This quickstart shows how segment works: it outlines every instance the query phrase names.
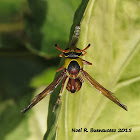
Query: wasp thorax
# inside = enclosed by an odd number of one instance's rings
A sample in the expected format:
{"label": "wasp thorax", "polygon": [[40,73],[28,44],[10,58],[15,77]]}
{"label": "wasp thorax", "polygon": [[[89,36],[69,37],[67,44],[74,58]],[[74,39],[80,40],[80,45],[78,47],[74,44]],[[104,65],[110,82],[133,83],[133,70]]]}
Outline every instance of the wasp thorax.
{"label": "wasp thorax", "polygon": [[68,67],[68,69],[67,69],[70,75],[77,75],[79,73],[80,69],[80,67],[78,63],[76,62],[78,61],[71,61]]}

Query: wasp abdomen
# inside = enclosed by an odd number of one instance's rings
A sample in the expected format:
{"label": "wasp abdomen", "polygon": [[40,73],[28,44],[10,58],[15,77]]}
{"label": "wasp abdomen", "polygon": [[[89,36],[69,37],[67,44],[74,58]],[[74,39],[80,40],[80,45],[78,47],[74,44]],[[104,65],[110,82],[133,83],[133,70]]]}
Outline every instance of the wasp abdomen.
{"label": "wasp abdomen", "polygon": [[82,83],[78,78],[74,79],[73,78],[69,78],[69,79],[68,83],[66,87],[69,92],[74,93],[78,92],[81,88],[82,84]]}

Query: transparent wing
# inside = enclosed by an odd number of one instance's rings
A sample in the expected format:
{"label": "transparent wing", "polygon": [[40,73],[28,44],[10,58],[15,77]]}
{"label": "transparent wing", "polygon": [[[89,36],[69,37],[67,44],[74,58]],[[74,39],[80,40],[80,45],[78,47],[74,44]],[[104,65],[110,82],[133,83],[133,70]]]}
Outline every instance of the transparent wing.
{"label": "transparent wing", "polygon": [[86,79],[87,79],[89,83],[93,86],[100,92],[105,96],[118,105],[127,111],[127,106],[123,105],[113,94],[113,93],[106,89],[95,80],[85,71],[83,69],[82,74]]}
{"label": "transparent wing", "polygon": [[59,84],[64,78],[66,76],[66,72],[62,72],[50,85],[39,94],[35,97],[29,105],[20,112],[24,113],[30,109],[35,105],[46,96],[52,92],[53,92],[53,91]]}

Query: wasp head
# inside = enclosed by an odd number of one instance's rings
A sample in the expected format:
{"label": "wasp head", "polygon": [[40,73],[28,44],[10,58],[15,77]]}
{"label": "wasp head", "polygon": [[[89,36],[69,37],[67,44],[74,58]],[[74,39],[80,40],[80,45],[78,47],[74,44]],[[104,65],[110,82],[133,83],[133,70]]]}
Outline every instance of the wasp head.
{"label": "wasp head", "polygon": [[55,47],[62,52],[59,56],[61,57],[74,58],[79,58],[77,57],[82,56],[86,54],[86,51],[84,51],[90,47],[90,43],[85,49],[82,50],[78,48],[73,48],[75,49],[68,48],[64,50],[58,47],[56,43]]}

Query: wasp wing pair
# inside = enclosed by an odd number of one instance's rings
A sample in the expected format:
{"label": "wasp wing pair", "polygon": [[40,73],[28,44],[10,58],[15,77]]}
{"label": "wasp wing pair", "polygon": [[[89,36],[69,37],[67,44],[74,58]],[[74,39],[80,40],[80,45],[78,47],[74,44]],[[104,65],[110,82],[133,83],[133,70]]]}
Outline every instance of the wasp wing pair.
{"label": "wasp wing pair", "polygon": [[[32,101],[26,108],[21,111],[23,113],[24,113],[30,109],[35,105],[46,96],[52,92],[53,92],[54,89],[60,84],[63,79],[67,76],[66,71],[62,71],[64,72],[61,72],[59,76],[43,91],[35,97]],[[83,78],[84,76],[86,80],[87,79],[88,82],[93,86],[100,92],[105,96],[118,105],[127,111],[127,106],[123,105],[112,93],[101,85],[86,72],[87,71],[82,70],[81,75],[82,73]]]}

